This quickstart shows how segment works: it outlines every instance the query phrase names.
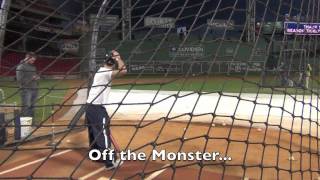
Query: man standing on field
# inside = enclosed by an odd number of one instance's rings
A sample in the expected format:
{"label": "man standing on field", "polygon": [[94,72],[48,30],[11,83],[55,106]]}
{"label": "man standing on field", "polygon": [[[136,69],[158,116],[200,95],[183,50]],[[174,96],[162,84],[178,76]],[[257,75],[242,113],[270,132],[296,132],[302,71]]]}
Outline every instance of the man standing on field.
{"label": "man standing on field", "polygon": [[[127,72],[125,65],[118,52],[114,50],[109,54],[107,54],[102,67],[101,66],[94,76],[93,81],[89,93],[87,101],[86,115],[86,119],[88,124],[89,137],[90,149],[96,149],[102,152],[106,149],[110,151],[111,146],[110,129],[110,119],[107,112],[106,107],[109,95],[111,88],[111,80],[117,77],[125,75]],[[121,162],[114,153],[114,158],[104,160],[105,166],[108,170],[112,169],[120,165]],[[116,63],[118,68],[116,70],[115,68]]]}
{"label": "man standing on field", "polygon": [[307,64],[306,70],[305,73],[305,88],[307,88],[308,90],[309,86],[309,81],[311,76],[312,70],[312,68],[310,64]]}
{"label": "man standing on field", "polygon": [[36,66],[35,68],[34,64],[37,58],[35,53],[31,52],[28,52],[25,56],[25,57],[17,67],[16,72],[16,77],[20,90],[22,109],[22,116],[31,117],[32,117],[32,125],[36,124],[35,123],[34,116],[34,106],[37,98],[38,92],[38,82],[36,82],[40,79],[37,73]]}

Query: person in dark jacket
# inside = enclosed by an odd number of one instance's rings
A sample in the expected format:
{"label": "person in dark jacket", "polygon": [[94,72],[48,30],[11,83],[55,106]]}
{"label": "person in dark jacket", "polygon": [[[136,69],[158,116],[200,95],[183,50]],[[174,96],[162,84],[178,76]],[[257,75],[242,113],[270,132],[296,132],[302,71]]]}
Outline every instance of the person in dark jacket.
{"label": "person in dark jacket", "polygon": [[32,124],[33,126],[35,121],[34,118],[34,107],[38,94],[38,82],[36,82],[40,79],[37,73],[36,66],[35,68],[34,64],[37,58],[36,54],[32,52],[28,52],[25,56],[25,57],[17,67],[16,70],[16,77],[20,90],[21,99],[22,107],[22,116],[31,117],[32,117]]}

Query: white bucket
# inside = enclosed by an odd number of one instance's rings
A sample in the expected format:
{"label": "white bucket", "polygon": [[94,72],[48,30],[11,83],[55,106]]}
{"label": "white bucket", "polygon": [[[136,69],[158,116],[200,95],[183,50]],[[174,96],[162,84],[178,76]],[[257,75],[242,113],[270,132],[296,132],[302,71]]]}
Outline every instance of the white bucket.
{"label": "white bucket", "polygon": [[23,138],[29,135],[32,129],[31,127],[32,123],[32,117],[20,117],[21,133],[21,138]]}

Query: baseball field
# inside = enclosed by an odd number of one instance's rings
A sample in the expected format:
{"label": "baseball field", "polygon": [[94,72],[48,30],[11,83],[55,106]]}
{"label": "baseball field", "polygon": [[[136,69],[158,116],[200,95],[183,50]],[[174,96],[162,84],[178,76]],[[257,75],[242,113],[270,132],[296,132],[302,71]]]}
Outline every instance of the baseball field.
{"label": "baseball field", "polygon": [[[113,171],[105,172],[103,164],[88,160],[88,151],[89,147],[87,131],[83,115],[74,127],[69,128],[69,123],[79,109],[81,104],[85,104],[87,82],[80,80],[40,80],[40,91],[36,118],[38,125],[29,137],[20,142],[13,142],[13,127],[8,127],[8,139],[13,144],[1,150],[1,159],[0,177],[5,179],[13,177],[17,178],[27,176],[37,179],[48,179],[48,171],[55,169],[55,173],[50,173],[50,178],[59,179],[69,178],[80,179],[106,179],[110,178],[121,179],[131,178],[140,179],[198,178],[205,179],[219,178],[232,179],[239,179],[246,177],[253,179],[274,179],[278,178],[307,179],[316,176],[316,173],[305,173],[300,169],[315,171],[319,168],[316,156],[318,145],[317,112],[315,106],[317,101],[308,90],[293,88],[257,88],[260,78],[255,76],[244,79],[236,77],[220,76],[182,78],[173,76],[167,77],[159,77],[155,76],[143,77],[130,76],[114,80],[108,112],[112,119],[111,124],[111,131],[117,147],[121,151],[129,150],[146,154],[147,159],[143,161],[124,161],[124,165]],[[150,159],[152,150],[172,152],[218,152],[222,155],[232,157],[232,161],[178,161],[155,159]],[[15,83],[8,83],[4,90],[6,104],[20,104]],[[46,145],[53,140],[57,145],[52,147]],[[57,134],[48,136],[52,131]],[[42,135],[47,138],[35,138]],[[289,173],[289,170],[296,171],[296,173]],[[55,113],[51,115],[52,107]]]}

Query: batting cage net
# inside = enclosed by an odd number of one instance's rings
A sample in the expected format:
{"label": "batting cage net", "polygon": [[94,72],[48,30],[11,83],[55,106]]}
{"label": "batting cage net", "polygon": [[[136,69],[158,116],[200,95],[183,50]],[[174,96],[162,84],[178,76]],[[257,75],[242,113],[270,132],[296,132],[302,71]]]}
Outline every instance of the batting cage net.
{"label": "batting cage net", "polygon": [[[0,12],[0,58],[0,179],[7,179],[209,179],[319,179],[319,63],[318,36],[320,32],[319,14],[320,2],[315,0],[114,0],[2,0]],[[118,74],[127,71],[126,76],[118,77],[116,71],[111,80],[105,79],[101,86],[111,92],[103,100],[108,116],[104,114],[102,119],[96,119],[96,124],[89,124],[88,107],[94,107],[87,100],[102,66],[112,50],[118,51],[126,66],[115,65],[115,69],[119,68]],[[111,165],[107,165],[103,157],[118,155]],[[107,155],[95,146],[100,143],[106,145]],[[98,126],[99,131],[91,131]],[[102,90],[96,97],[101,97]],[[89,116],[100,116],[94,113]]]}

